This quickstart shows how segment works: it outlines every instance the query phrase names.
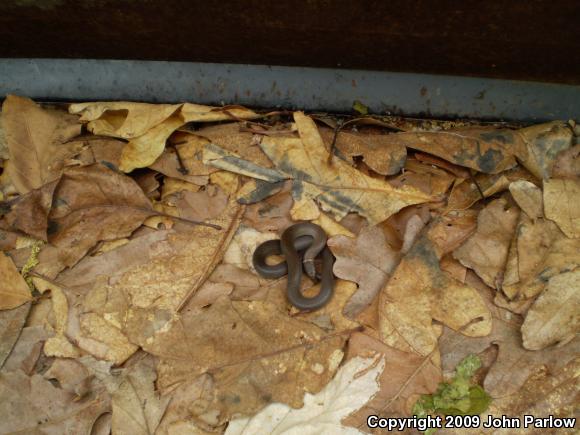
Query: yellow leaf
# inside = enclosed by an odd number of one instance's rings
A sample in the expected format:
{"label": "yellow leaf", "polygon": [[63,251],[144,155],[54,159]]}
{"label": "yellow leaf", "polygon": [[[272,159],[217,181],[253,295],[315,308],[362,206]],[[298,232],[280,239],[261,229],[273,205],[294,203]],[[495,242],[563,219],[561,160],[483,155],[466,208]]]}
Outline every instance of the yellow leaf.
{"label": "yellow leaf", "polygon": [[353,210],[368,218],[371,224],[378,224],[405,206],[430,201],[434,198],[408,186],[398,189],[393,187],[385,181],[369,177],[338,158],[333,158],[332,161],[313,120],[300,112],[295,112],[294,116],[300,135],[300,139],[275,137],[264,137],[260,146],[274,163],[279,171],[295,180],[293,191],[295,199],[308,198],[316,199],[325,211],[329,211],[336,219],[340,219]]}
{"label": "yellow leaf", "polygon": [[566,235],[571,238],[580,238],[580,180],[574,179],[552,179],[544,181],[544,211],[547,218],[555,222]]}
{"label": "yellow leaf", "polygon": [[261,116],[250,110],[236,106],[220,108],[187,103],[174,105],[125,102],[101,102],[97,103],[84,103],[74,104],[69,107],[70,113],[81,114],[81,121],[88,122],[88,129],[95,134],[131,139],[123,151],[119,168],[125,172],[130,172],[135,169],[150,166],[163,153],[166,141],[173,132],[183,125],[189,122],[209,122],[239,119],[252,119]]}
{"label": "yellow leaf", "polygon": [[8,95],[2,107],[2,121],[11,163],[5,170],[19,193],[24,194],[58,178],[63,166],[63,160],[71,155],[80,148],[79,143],[69,141],[81,133],[81,125],[76,117],[60,111],[43,109],[30,99]]}
{"label": "yellow leaf", "polygon": [[522,327],[523,344],[526,349],[539,350],[556,343],[564,343],[572,339],[580,330],[580,269],[558,275],[551,278],[546,289],[535,301],[528,311]]}
{"label": "yellow leaf", "polygon": [[454,257],[465,266],[474,270],[489,287],[500,289],[508,256],[508,252],[515,228],[518,222],[519,211],[517,207],[507,208],[507,202],[503,197],[492,202],[481,211],[478,217],[478,224],[476,232],[460,247],[454,251]]}
{"label": "yellow leaf", "polygon": [[29,288],[25,281],[16,268],[11,258],[0,252],[0,276],[2,277],[0,281],[0,308],[2,310],[15,308],[31,300],[32,298]]}
{"label": "yellow leaf", "polygon": [[543,206],[542,191],[534,184],[526,180],[517,180],[509,184],[509,189],[512,196],[518,205],[531,219],[535,219],[544,217]]}
{"label": "yellow leaf", "polygon": [[435,245],[428,237],[428,229],[416,242],[399,264],[379,296],[379,311],[380,337],[385,344],[407,352],[412,352],[424,356],[430,355],[436,348],[438,339],[441,333],[441,325],[434,324],[434,319],[465,335],[474,337],[485,336],[491,331],[491,315],[485,303],[475,289],[456,280],[441,270]]}
{"label": "yellow leaf", "polygon": [[183,124],[182,120],[177,116],[172,116],[164,121],[160,124],[152,128],[142,135],[134,138],[126,145],[122,152],[119,169],[127,173],[132,171],[137,168],[146,167],[154,163],[156,159],[160,156],[165,148],[166,141],[173,132]]}

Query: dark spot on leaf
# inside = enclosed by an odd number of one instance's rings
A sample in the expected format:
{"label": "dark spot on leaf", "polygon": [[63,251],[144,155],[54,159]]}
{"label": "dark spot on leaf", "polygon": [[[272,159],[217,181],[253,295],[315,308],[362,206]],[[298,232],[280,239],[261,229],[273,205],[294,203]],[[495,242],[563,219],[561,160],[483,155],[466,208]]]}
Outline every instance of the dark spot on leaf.
{"label": "dark spot on leaf", "polygon": [[437,255],[434,247],[431,241],[429,241],[426,237],[422,236],[413,246],[409,252],[408,255],[409,258],[417,258],[424,262],[430,268],[435,270],[439,270],[440,266],[439,259]]}
{"label": "dark spot on leaf", "polygon": [[503,131],[499,130],[495,131],[485,132],[480,133],[480,138],[485,141],[490,142],[498,142],[504,144],[514,144],[514,137],[512,132],[508,130]]}
{"label": "dark spot on leaf", "polygon": [[52,220],[49,219],[47,225],[47,235],[51,235],[57,233],[59,230],[59,225],[56,221]]}
{"label": "dark spot on leaf", "polygon": [[112,163],[107,161],[102,160],[102,161],[99,162],[106,167],[116,172],[119,172],[118,167]]}
{"label": "dark spot on leaf", "polygon": [[477,159],[477,165],[481,170],[482,172],[487,173],[494,172],[495,169],[498,163],[502,160],[503,156],[501,151],[490,148],[482,155]]}
{"label": "dark spot on leaf", "polygon": [[283,186],[284,180],[275,183],[271,183],[261,180],[256,180],[256,189],[245,196],[239,199],[238,202],[242,204],[252,204],[260,201],[278,192]]}

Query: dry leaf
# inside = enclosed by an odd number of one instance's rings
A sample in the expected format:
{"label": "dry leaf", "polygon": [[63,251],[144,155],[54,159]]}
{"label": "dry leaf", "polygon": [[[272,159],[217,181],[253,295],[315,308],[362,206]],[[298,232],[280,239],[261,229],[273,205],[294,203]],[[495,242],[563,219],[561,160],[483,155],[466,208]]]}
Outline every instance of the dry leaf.
{"label": "dry leaf", "polygon": [[573,137],[573,133],[569,125],[561,121],[555,121],[553,122],[536,125],[521,129],[517,132],[523,143],[515,148],[520,161],[537,179],[546,179],[551,177],[554,163],[559,153],[571,147]]}
{"label": "dry leaf", "polygon": [[82,359],[78,360],[69,358],[55,358],[47,371],[43,373],[43,377],[48,380],[58,382],[58,387],[67,392],[75,396],[77,400],[81,399],[90,393],[92,385],[92,373],[81,363]]}
{"label": "dry leaf", "polygon": [[56,285],[38,277],[33,277],[32,279],[35,287],[39,292],[44,293],[50,290],[52,305],[52,309],[54,316],[54,335],[47,340],[44,346],[44,353],[48,356],[52,356],[70,358],[75,358],[79,356],[79,351],[69,340],[65,334],[69,325],[69,302],[63,289]]}
{"label": "dry leaf", "polygon": [[[572,418],[577,422],[580,385],[579,373],[580,369],[580,359],[577,358],[556,371],[543,367],[539,368],[528,378],[523,386],[516,392],[510,395],[493,401],[487,412],[481,416],[482,421],[487,421],[487,415],[492,415],[496,417],[503,415],[523,420],[524,416],[532,416],[536,419],[565,418]],[[535,427],[531,425],[527,428],[517,429],[518,434],[537,434],[546,433],[551,430],[545,426]],[[514,433],[514,429],[498,429],[493,431],[494,434],[509,434]],[[552,433],[578,433],[576,428],[569,431],[563,428]],[[577,428],[577,423],[572,426]]]}
{"label": "dry leaf", "polygon": [[456,180],[449,196],[446,211],[463,210],[467,209],[480,200],[491,196],[508,188],[510,183],[508,178],[502,174],[491,175],[479,174],[470,180],[456,179]]}
{"label": "dry leaf", "polygon": [[443,131],[394,133],[387,136],[390,144],[399,144],[409,148],[416,149],[442,158],[455,164],[467,167],[489,174],[496,174],[517,165],[512,150],[518,141],[518,136],[510,130],[472,128]]}
{"label": "dry leaf", "polygon": [[580,238],[580,203],[577,198],[580,198],[580,180],[564,179],[553,179],[544,181],[544,211],[547,218],[555,222],[566,235],[571,238]]}
{"label": "dry leaf", "polygon": [[125,369],[119,379],[115,379],[108,388],[112,396],[112,430],[114,434],[141,435],[155,434],[160,421],[171,398],[170,396],[161,397],[155,389],[156,373],[152,357],[144,357],[135,364]]}
{"label": "dry leaf", "polygon": [[[54,193],[53,206],[49,216],[49,245],[42,250],[56,251],[58,263],[55,267],[57,272],[63,268],[73,266],[93,247],[100,241],[116,239],[130,235],[149,216],[156,214],[149,200],[138,185],[131,178],[100,165],[96,164],[84,167],[71,167],[66,169]],[[42,262],[37,271],[48,276],[54,276],[54,271],[42,266]]]}
{"label": "dry leaf", "polygon": [[435,390],[441,379],[441,370],[434,361],[437,356],[421,357],[413,353],[407,353],[385,345],[373,336],[375,331],[368,331],[368,333],[354,333],[349,342],[347,358],[349,360],[354,357],[366,357],[379,354],[385,359],[385,368],[378,379],[381,388],[366,405],[342,421],[344,424],[366,430],[366,420],[368,416],[373,414],[385,417],[400,417],[409,416],[414,402],[420,394],[428,394]]}
{"label": "dry leaf", "polygon": [[314,395],[307,393],[304,398],[304,406],[297,410],[283,404],[271,404],[251,418],[234,420],[230,422],[226,431],[225,435],[249,435],[257,433],[283,434],[294,433],[318,435],[319,434],[363,434],[359,430],[343,426],[340,421],[358,409],[371,399],[379,389],[377,379],[382,373],[385,366],[385,359],[354,357],[342,366],[332,381],[321,391]]}
{"label": "dry leaf", "polygon": [[78,144],[67,142],[81,133],[81,125],[76,117],[56,110],[45,110],[29,99],[11,95],[5,99],[2,109],[3,117],[3,127],[12,163],[9,167],[10,176],[19,193],[24,194],[56,179],[62,170],[62,161],[67,157],[73,155],[78,148]]}
{"label": "dry leaf", "polygon": [[258,145],[259,141],[251,133],[240,131],[240,127],[241,123],[227,123],[204,126],[194,133],[208,140],[209,142],[238,155],[244,159],[252,161],[257,164],[264,167],[271,167],[271,162]]}
{"label": "dry leaf", "polygon": [[81,292],[85,292],[91,289],[96,279],[100,277],[109,277],[113,279],[123,274],[132,268],[146,263],[152,259],[151,255],[155,255],[155,247],[158,243],[166,240],[168,236],[172,231],[163,230],[161,231],[155,231],[132,239],[127,243],[112,250],[97,256],[86,256],[76,264],[74,268],[68,269],[64,271],[59,275],[58,280],[64,287]]}
{"label": "dry leaf", "polygon": [[414,154],[414,158],[421,162],[429,165],[433,165],[443,169],[452,174],[456,177],[465,179],[470,177],[470,171],[462,167],[451,163],[447,161],[437,157],[427,154],[417,152]]}
{"label": "dry leaf", "polygon": [[244,215],[244,220],[255,229],[262,232],[269,231],[281,234],[283,230],[293,224],[290,214],[290,209],[292,208],[293,200],[289,191],[282,191],[260,202],[248,206]]}
{"label": "dry leaf", "polygon": [[[411,249],[401,261],[380,294],[379,299],[380,338],[383,343],[406,352],[413,352],[422,356],[430,355],[436,348],[438,338],[441,332],[441,326],[433,323],[434,319],[466,335],[475,337],[488,335],[491,329],[491,316],[487,307],[475,289],[454,279],[440,269],[439,258],[436,247],[428,237],[429,227],[425,233],[417,240]],[[429,226],[442,225],[439,221]]]}
{"label": "dry leaf", "polygon": [[0,369],[3,367],[12,350],[18,339],[25,324],[31,306],[29,303],[10,310],[0,310]]}
{"label": "dry leaf", "polygon": [[476,232],[461,246],[455,250],[453,256],[460,261],[463,265],[472,269],[480,276],[488,286],[499,289],[503,279],[503,273],[506,265],[510,243],[518,221],[519,211],[514,207],[508,208],[508,203],[503,197],[488,204],[480,213],[478,217],[478,223]]}
{"label": "dry leaf", "polygon": [[580,177],[580,143],[577,144],[568,149],[563,151],[558,154],[554,163],[552,174],[552,178],[570,178],[572,179]]}
{"label": "dry leaf", "polygon": [[575,357],[580,350],[580,340],[577,339],[561,347],[551,347],[538,352],[533,352],[525,349],[522,345],[520,329],[522,322],[521,317],[506,310],[493,305],[493,292],[487,287],[474,275],[468,274],[467,282],[474,287],[478,288],[487,302],[493,317],[493,327],[491,333],[487,336],[475,338],[468,338],[456,332],[446,328],[439,344],[444,372],[451,372],[464,357],[470,354],[478,354],[493,346],[498,346],[497,358],[487,373],[483,386],[486,392],[496,399],[508,396],[518,391],[532,373],[544,365],[551,372],[559,370]]}
{"label": "dry leaf", "polygon": [[26,282],[16,268],[11,258],[0,251],[0,275],[2,278],[0,281],[0,310],[12,309],[20,306],[33,299],[29,288]]}
{"label": "dry leaf", "polygon": [[454,211],[439,218],[440,224],[432,226],[429,230],[429,238],[434,244],[438,253],[441,257],[453,251],[457,248],[474,233],[477,227],[477,219],[478,213],[473,210],[463,210],[461,211]]}
{"label": "dry leaf", "polygon": [[144,134],[152,128],[160,124],[174,113],[181,105],[116,102],[97,102],[95,103],[78,103],[69,105],[69,112],[73,114],[80,114],[80,122],[88,122],[88,128],[95,134],[118,137],[128,139],[140,136]]}
{"label": "dry leaf", "polygon": [[[367,176],[338,158],[329,163],[329,155],[319,134],[314,121],[300,112],[296,112],[294,116],[300,133],[300,139],[294,138],[264,137],[260,146],[277,167],[277,170],[261,167],[251,162],[244,161],[214,147],[204,149],[204,161],[215,166],[272,183],[279,182],[287,178],[294,179],[293,194],[295,200],[308,199],[316,199],[324,210],[332,214],[335,219],[340,219],[352,210],[368,218],[372,225],[384,220],[405,206],[429,201],[433,198],[412,188],[395,189],[384,181]],[[248,194],[244,200],[248,202],[257,199]]]}
{"label": "dry leaf", "polygon": [[510,183],[509,188],[511,194],[519,207],[532,219],[544,218],[543,206],[542,191],[534,184],[525,180],[519,180]]}
{"label": "dry leaf", "polygon": [[84,350],[99,358],[120,364],[138,349],[134,343],[141,343],[166,325],[176,311],[180,309],[201,286],[219,262],[239,223],[242,207],[234,201],[230,201],[223,214],[210,222],[221,226],[221,230],[203,226],[181,226],[179,232],[173,231],[160,237],[138,238],[139,242],[127,244],[118,249],[122,252],[143,256],[137,249],[145,249],[148,255],[131,261],[123,260],[119,271],[109,262],[122,256],[114,250],[99,256],[98,261],[86,261],[84,271],[105,275],[90,275],[83,277],[73,273],[63,275],[63,282],[77,286],[75,292],[66,287],[67,296],[71,298],[67,336],[72,338]]}
{"label": "dry leaf", "polygon": [[19,237],[17,233],[7,231],[0,229],[0,251],[8,251],[12,250],[16,248],[17,241]]}
{"label": "dry leaf", "polygon": [[114,170],[118,170],[122,151],[126,144],[125,141],[112,138],[97,136],[84,136],[75,139],[74,141],[81,150],[75,157],[65,162],[67,166],[73,166],[77,164],[84,165],[99,163]]}
{"label": "dry leaf", "polygon": [[[306,322],[289,318],[268,302],[231,302],[224,297],[205,310],[185,312],[141,344],[146,351],[160,357],[158,386],[163,390],[187,387],[189,383],[205,373],[210,374],[214,384],[210,396],[210,403],[199,403],[192,411],[202,420],[216,425],[238,413],[245,414],[256,412],[270,402],[282,402],[294,407],[303,406],[302,398],[304,391],[316,393],[332,378],[342,358],[342,348],[346,337],[338,333],[327,335],[319,328]],[[190,349],[198,349],[194,354]]]}
{"label": "dry leaf", "polygon": [[[175,115],[168,118],[161,123],[152,128],[142,135],[131,139],[122,152],[119,168],[122,171],[127,173],[133,171],[134,169],[146,167],[154,163],[158,157],[162,154],[168,139],[173,132],[183,124],[183,120],[178,116]],[[93,130],[96,135],[97,133]]]}
{"label": "dry leaf", "polygon": [[523,344],[526,349],[539,350],[556,343],[564,343],[574,338],[580,331],[580,268],[570,272],[563,273],[550,278],[545,290],[535,301],[528,311],[522,327]]}
{"label": "dry leaf", "polygon": [[3,417],[0,421],[0,432],[5,433],[91,433],[91,428],[100,415],[109,411],[110,407],[110,401],[104,389],[95,386],[91,394],[81,400],[76,400],[76,396],[55,386],[41,375],[37,374],[30,377],[19,371],[0,373],[0,413]]}
{"label": "dry leaf", "polygon": [[10,371],[19,370],[29,375],[33,373],[35,367],[41,355],[44,343],[51,333],[42,326],[27,326],[22,329],[21,333],[10,354],[6,360],[3,367],[3,371]]}
{"label": "dry leaf", "polygon": [[201,152],[204,145],[208,143],[206,139],[193,135],[182,133],[177,133],[173,135],[175,145],[165,149],[161,155],[148,167],[167,176],[198,185],[203,185],[207,184],[209,175],[217,170],[216,169],[205,165],[201,159]]}
{"label": "dry leaf", "polygon": [[[511,299],[522,298],[532,298],[541,292],[550,278],[562,272],[572,270],[580,265],[580,239],[569,239],[560,231],[556,224],[549,220],[539,219],[533,222],[527,216],[522,214],[516,232],[516,236],[509,251],[515,256],[507,264],[506,275],[509,279],[502,287],[503,292]],[[513,254],[515,248],[516,255]]]}
{"label": "dry leaf", "polygon": [[[406,149],[403,145],[395,143],[391,143],[387,135],[373,134],[356,134],[345,131],[339,131],[336,137],[335,148],[339,151],[339,155],[344,156],[347,161],[357,157],[362,156],[364,161],[371,169],[380,174],[385,175],[392,175],[398,173],[404,165],[407,156]],[[335,134],[333,130],[328,128],[320,128],[319,131],[322,138],[327,149],[329,149]]]}
{"label": "dry leaf", "polygon": [[99,102],[74,104],[68,108],[71,113],[81,114],[81,121],[88,122],[88,129],[95,134],[131,139],[123,150],[119,167],[123,172],[130,172],[137,168],[146,167],[154,163],[164,150],[166,142],[170,135],[181,126],[189,122],[206,122],[226,120],[234,118],[252,119],[260,116],[246,108],[218,108],[193,104],[161,105],[127,102]]}
{"label": "dry leaf", "polygon": [[8,203],[9,211],[0,221],[0,225],[11,231],[19,231],[40,240],[47,241],[48,218],[52,204],[52,199],[54,191],[59,181],[55,180],[16,198]]}
{"label": "dry leaf", "polygon": [[[299,312],[293,317],[302,320],[306,320],[322,328],[327,331],[341,331],[351,329],[356,330],[361,326],[357,321],[353,320],[354,316],[347,312],[348,305],[354,294],[357,290],[357,285],[353,282],[341,280],[336,280],[334,286],[334,294],[328,304],[318,310],[310,312]],[[304,295],[308,297],[312,297],[320,291],[320,284],[315,285],[301,290]],[[274,300],[274,298],[269,298],[270,302],[279,303]]]}
{"label": "dry leaf", "polygon": [[254,252],[259,245],[268,240],[272,240],[277,238],[275,234],[266,232],[267,233],[262,233],[252,228],[244,226],[240,226],[226,251],[224,255],[224,263],[244,269],[250,269],[254,271],[253,262],[253,256]]}
{"label": "dry leaf", "polygon": [[381,229],[377,227],[365,227],[355,239],[345,236],[336,236],[329,239],[328,244],[336,258],[333,270],[337,277],[359,283],[359,290],[353,295],[345,309],[345,313],[350,317],[354,317],[369,305],[383,286],[401,257],[389,246]]}

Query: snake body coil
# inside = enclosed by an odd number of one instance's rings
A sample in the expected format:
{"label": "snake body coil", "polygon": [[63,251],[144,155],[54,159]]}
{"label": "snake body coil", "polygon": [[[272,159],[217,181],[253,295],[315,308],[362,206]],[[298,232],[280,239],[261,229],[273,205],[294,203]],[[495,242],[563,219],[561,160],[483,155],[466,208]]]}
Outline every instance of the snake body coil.
{"label": "snake body coil", "polygon": [[[320,226],[306,222],[293,225],[285,230],[280,240],[272,240],[262,243],[253,254],[253,261],[254,267],[259,274],[266,278],[279,278],[288,274],[287,298],[298,309],[311,311],[322,307],[329,301],[333,294],[334,280],[332,269],[334,258],[326,244],[327,239],[326,235]],[[315,297],[307,298],[301,293],[300,288],[303,267],[309,277],[316,280],[317,276],[313,260],[320,254],[322,255],[322,268],[320,276],[321,287],[319,292]],[[274,265],[265,264],[268,256],[281,254],[285,257],[285,261]]]}

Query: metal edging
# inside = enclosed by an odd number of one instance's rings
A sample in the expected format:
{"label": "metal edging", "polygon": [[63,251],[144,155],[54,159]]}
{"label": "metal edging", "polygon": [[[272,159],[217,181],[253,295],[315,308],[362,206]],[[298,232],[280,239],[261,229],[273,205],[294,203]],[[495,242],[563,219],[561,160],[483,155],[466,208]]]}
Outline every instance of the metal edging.
{"label": "metal edging", "polygon": [[261,108],[298,108],[311,111],[350,112],[354,101],[359,101],[368,107],[371,113],[442,118],[467,118],[531,122],[558,119],[580,119],[580,86],[481,78],[354,70],[252,65],[120,60],[58,59],[0,59],[0,95],[17,94],[41,100],[127,100],[157,102],[177,102],[186,101],[207,104],[237,104]]}

